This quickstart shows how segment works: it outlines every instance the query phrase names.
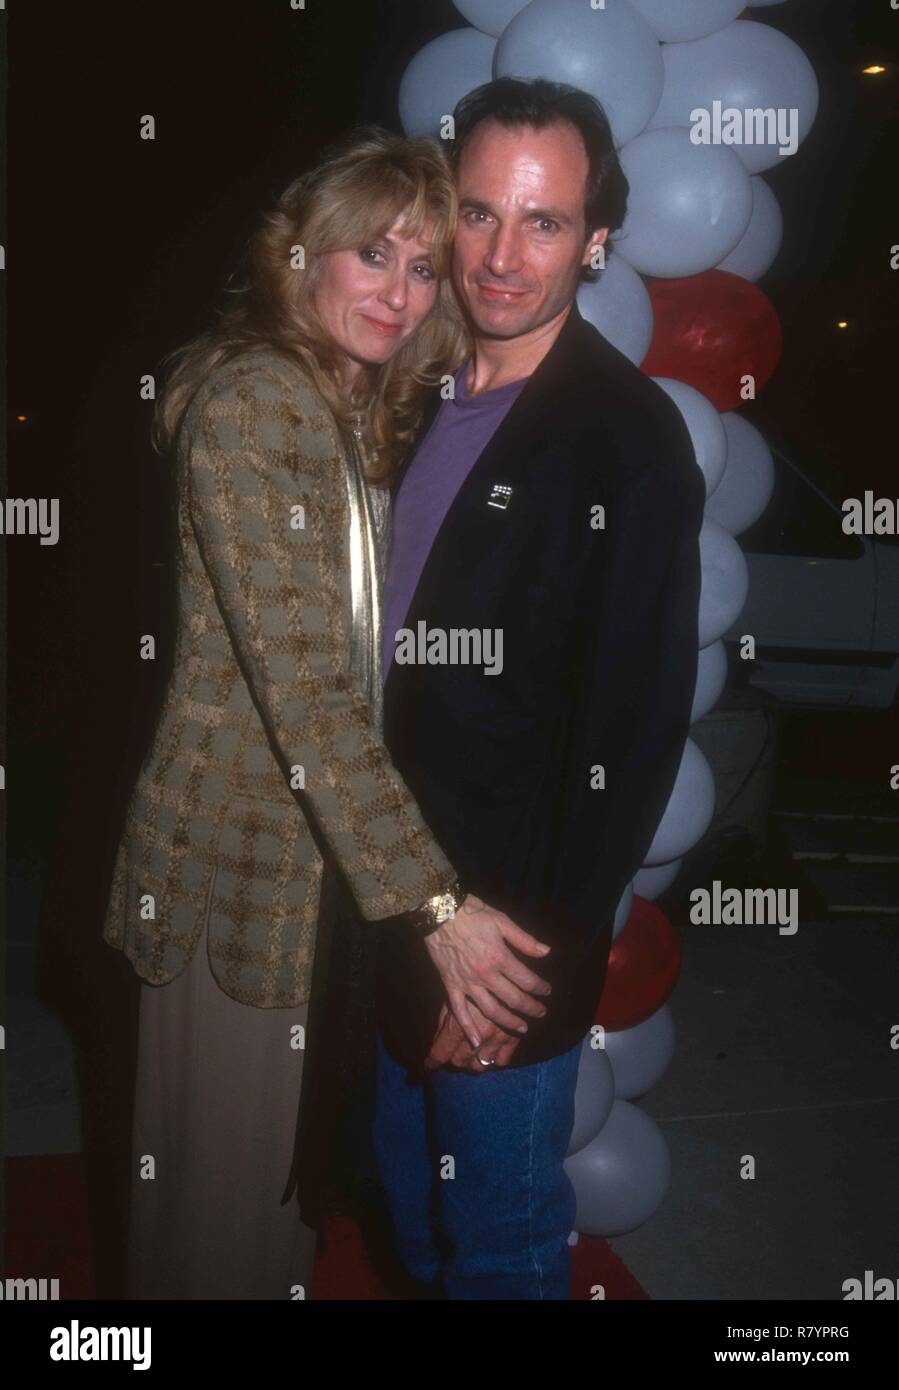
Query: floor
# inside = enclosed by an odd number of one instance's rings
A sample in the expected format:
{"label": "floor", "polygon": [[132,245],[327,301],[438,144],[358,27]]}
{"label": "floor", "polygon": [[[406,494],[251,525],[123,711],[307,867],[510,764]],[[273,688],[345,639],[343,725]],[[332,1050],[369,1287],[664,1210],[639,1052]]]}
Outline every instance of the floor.
{"label": "floor", "polygon": [[[776,926],[693,925],[683,898],[674,910],[683,949],[683,970],[670,1004],[679,1033],[670,1070],[640,1104],[661,1124],[671,1150],[673,1177],[667,1197],[650,1221],[635,1232],[608,1242],[654,1299],[840,1300],[846,1278],[863,1278],[866,1268],[899,1282],[899,1200],[895,1180],[899,1135],[899,806],[896,793],[867,781],[791,775],[781,767],[775,779],[767,852],[761,856],[739,841],[694,875],[696,885],[796,886],[800,923],[795,935],[780,934]],[[804,760],[827,757],[813,740]]]}

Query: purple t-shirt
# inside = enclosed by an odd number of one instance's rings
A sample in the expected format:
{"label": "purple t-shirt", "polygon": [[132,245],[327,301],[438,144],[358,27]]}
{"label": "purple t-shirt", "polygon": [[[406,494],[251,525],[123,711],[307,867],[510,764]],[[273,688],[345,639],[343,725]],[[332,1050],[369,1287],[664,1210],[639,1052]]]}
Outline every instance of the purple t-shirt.
{"label": "purple t-shirt", "polygon": [[397,630],[403,627],[424,565],[445,517],[459,489],[528,379],[523,379],[471,397],[466,389],[467,360],[454,372],[455,398],[443,401],[428,432],[407,469],[394,502],[391,549],[384,594],[383,674],[386,681],[394,656]]}

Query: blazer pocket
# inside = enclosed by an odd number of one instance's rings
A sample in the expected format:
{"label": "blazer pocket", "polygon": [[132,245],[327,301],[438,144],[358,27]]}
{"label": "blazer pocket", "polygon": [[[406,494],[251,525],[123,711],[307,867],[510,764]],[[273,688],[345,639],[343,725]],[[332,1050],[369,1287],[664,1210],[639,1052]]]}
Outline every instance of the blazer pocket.
{"label": "blazer pocket", "polygon": [[228,803],[215,836],[214,866],[207,918],[209,937],[219,955],[225,957],[236,968],[260,969],[278,955],[293,955],[311,948],[318,906],[321,860],[299,806],[238,795]]}

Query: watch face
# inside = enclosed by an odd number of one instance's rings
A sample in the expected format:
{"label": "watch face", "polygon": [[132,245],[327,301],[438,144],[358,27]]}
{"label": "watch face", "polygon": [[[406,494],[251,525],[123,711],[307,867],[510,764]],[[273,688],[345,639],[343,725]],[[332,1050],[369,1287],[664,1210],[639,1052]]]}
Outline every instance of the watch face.
{"label": "watch face", "polygon": [[435,915],[437,921],[442,923],[450,918],[454,915],[455,905],[455,900],[452,894],[446,894],[438,897],[436,904],[436,910]]}

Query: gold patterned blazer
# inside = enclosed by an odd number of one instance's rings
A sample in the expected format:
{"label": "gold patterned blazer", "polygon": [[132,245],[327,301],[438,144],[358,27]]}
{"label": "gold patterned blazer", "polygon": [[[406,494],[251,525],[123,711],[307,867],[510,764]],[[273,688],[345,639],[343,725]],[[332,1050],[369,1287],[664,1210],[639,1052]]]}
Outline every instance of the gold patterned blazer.
{"label": "gold patterned blazer", "polygon": [[379,739],[377,706],[377,633],[369,627],[359,576],[376,583],[372,519],[382,515],[353,455],[347,460],[332,415],[306,375],[291,359],[270,350],[246,351],[210,373],[186,412],[178,443],[178,617],[173,669],[152,743],[133,790],[116,859],[103,937],[125,953],[144,981],[163,985],[186,967],[207,924],[209,964],[217,983],[234,999],[261,1007],[295,1006],[309,999],[323,860],[318,846],[334,854],[363,918],[376,920],[411,910],[452,883],[454,875]]}

